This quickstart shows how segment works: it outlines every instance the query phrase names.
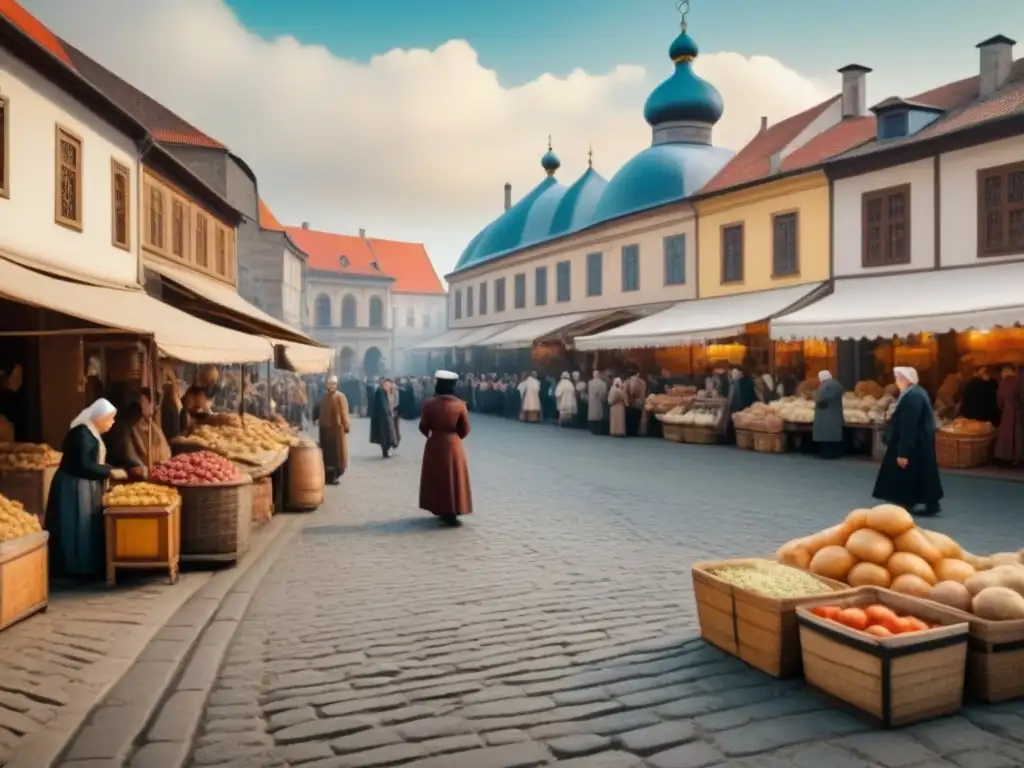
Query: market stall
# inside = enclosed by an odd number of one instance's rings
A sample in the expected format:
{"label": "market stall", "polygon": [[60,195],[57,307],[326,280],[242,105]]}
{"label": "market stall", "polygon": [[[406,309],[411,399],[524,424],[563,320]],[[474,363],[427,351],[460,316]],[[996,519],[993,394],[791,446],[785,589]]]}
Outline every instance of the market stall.
{"label": "market stall", "polygon": [[0,631],[36,613],[46,609],[49,595],[48,564],[48,533],[42,529],[40,518],[26,510],[21,503],[0,495]]}

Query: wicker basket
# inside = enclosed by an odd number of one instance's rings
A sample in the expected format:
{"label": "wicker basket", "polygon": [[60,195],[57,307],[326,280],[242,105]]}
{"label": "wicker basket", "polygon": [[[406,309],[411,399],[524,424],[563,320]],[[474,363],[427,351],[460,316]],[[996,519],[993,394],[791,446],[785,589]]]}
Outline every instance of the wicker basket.
{"label": "wicker basket", "polygon": [[252,490],[252,501],[251,518],[253,530],[267,522],[273,514],[273,486],[270,476],[253,481]]}
{"label": "wicker basket", "polygon": [[720,442],[720,435],[717,428],[712,426],[701,426],[687,425],[682,427],[684,442],[695,444],[714,444]]}
{"label": "wicker basket", "polygon": [[940,431],[936,432],[935,440],[937,460],[939,466],[943,468],[958,469],[966,469],[981,466],[989,462],[991,458],[996,434],[980,435],[964,435]]}
{"label": "wicker basket", "polygon": [[181,521],[181,561],[218,562],[234,562],[241,558],[247,550],[252,523],[252,479],[246,476],[243,481],[227,484],[188,486],[177,486],[182,498]]}
{"label": "wicker basket", "polygon": [[754,434],[751,430],[741,429],[736,429],[736,446],[741,450],[754,450],[755,443]]}
{"label": "wicker basket", "polygon": [[756,432],[753,435],[753,450],[757,452],[778,454],[786,452],[786,437],[784,433]]}
{"label": "wicker basket", "polygon": [[0,494],[11,500],[20,501],[24,506],[26,511],[37,516],[42,524],[45,524],[45,516],[51,483],[56,471],[56,467],[49,467],[41,470],[6,470],[0,473]]}
{"label": "wicker basket", "polygon": [[684,432],[685,428],[681,425],[677,424],[672,424],[661,422],[662,426],[662,435],[665,440],[672,442],[681,443],[686,442]]}

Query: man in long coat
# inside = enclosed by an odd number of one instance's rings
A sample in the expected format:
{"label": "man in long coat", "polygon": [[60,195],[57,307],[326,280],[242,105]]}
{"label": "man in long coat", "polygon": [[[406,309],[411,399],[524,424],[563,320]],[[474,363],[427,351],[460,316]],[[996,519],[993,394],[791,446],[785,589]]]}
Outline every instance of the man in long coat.
{"label": "man in long coat", "polygon": [[541,384],[535,371],[519,384],[518,391],[521,397],[521,413],[520,417],[523,421],[536,423],[541,421],[541,412],[542,408],[541,397]]}
{"label": "man in long coat", "polygon": [[392,450],[398,447],[399,439],[395,414],[395,406],[391,392],[392,383],[385,378],[374,392],[370,407],[370,442],[381,447],[383,458],[389,458]]}
{"label": "man in long coat", "polygon": [[591,380],[587,383],[587,418],[590,431],[596,435],[602,434],[607,422],[606,409],[608,393],[608,387],[600,371],[594,369]]}
{"label": "man in long coat", "polygon": [[320,445],[323,456],[327,484],[336,485],[348,466],[347,436],[350,429],[348,402],[344,394],[338,391],[338,380],[336,376],[330,376],[327,381],[327,392],[315,410],[314,418],[319,424]]}
{"label": "man in long coat", "polygon": [[812,430],[812,439],[819,445],[820,457],[827,459],[834,459],[842,456],[844,441],[843,396],[844,387],[833,378],[831,372],[823,370],[818,373],[820,385],[814,395],[815,409]]}

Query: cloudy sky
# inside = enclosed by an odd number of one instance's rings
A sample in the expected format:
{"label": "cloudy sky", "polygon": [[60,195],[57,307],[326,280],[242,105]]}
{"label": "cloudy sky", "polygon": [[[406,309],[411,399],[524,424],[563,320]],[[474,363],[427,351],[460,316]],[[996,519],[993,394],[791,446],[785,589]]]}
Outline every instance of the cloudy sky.
{"label": "cloudy sky", "polygon": [[[441,275],[450,270],[467,241],[500,211],[505,181],[519,198],[543,177],[538,164],[550,133],[564,164],[559,177],[568,184],[584,170],[588,145],[594,145],[595,167],[607,177],[651,140],[641,107],[650,90],[672,71],[666,51],[679,26],[674,0],[520,0],[510,3],[469,0],[288,0],[22,0],[23,4],[60,35],[243,156],[258,174],[261,194],[282,221],[328,230],[426,242]],[[837,67],[856,62],[870,67],[869,104],[891,95],[907,96],[977,71],[976,43],[995,34],[1024,35],[1024,4],[1018,0],[784,0],[691,0],[689,31],[703,48],[696,69],[722,91],[727,111],[715,131],[715,143],[737,149],[756,131],[762,114],[775,122],[838,91]]]}

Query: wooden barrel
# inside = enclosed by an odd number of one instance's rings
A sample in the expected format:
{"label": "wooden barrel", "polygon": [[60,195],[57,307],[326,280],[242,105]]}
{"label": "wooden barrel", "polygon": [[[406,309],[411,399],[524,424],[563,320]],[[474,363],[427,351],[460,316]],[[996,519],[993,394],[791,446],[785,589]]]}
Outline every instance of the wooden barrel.
{"label": "wooden barrel", "polygon": [[324,498],[325,474],[321,449],[314,445],[297,445],[290,448],[288,463],[288,494],[287,505],[288,509],[312,511],[322,505]]}

